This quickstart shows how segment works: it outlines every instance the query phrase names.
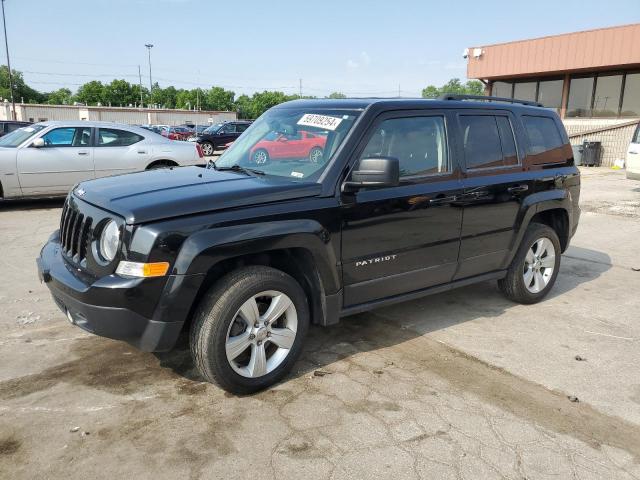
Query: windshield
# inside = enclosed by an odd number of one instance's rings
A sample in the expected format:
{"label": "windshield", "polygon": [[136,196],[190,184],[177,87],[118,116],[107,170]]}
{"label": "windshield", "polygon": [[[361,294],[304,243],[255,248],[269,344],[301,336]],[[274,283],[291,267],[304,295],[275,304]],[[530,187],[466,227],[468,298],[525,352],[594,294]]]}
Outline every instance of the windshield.
{"label": "windshield", "polygon": [[224,124],[220,123],[218,124],[216,124],[209,127],[204,130],[204,133],[208,134],[212,134],[216,133],[219,128]]}
{"label": "windshield", "polygon": [[43,125],[36,124],[20,128],[6,135],[0,139],[0,147],[15,148],[39,131],[47,127]]}
{"label": "windshield", "polygon": [[266,112],[245,131],[215,163],[215,168],[228,168],[235,165],[259,170],[265,174],[285,177],[295,180],[317,180],[346,136],[361,112],[349,110],[290,108],[276,108]]}

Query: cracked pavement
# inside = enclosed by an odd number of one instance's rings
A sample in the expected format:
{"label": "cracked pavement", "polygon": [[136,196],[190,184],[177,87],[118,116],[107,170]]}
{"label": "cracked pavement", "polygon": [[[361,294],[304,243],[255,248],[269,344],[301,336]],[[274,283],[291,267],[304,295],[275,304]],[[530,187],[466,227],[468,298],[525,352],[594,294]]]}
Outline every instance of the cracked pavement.
{"label": "cracked pavement", "polygon": [[640,182],[625,180],[623,173],[604,169],[583,169],[582,219],[571,248],[564,254],[557,284],[547,300],[535,306],[514,305],[502,298],[493,282],[481,284],[343,319],[336,327],[310,329],[305,352],[290,376],[276,387],[253,396],[235,397],[201,380],[193,368],[184,338],[175,351],[164,354],[141,353],[126,344],[90,335],[68,324],[37,279],[34,258],[59,219],[61,201],[0,203],[0,330],[0,478],[181,478],[430,479],[640,479],[640,324],[640,299],[636,294],[640,281],[638,246],[640,224],[636,207],[640,198]]}

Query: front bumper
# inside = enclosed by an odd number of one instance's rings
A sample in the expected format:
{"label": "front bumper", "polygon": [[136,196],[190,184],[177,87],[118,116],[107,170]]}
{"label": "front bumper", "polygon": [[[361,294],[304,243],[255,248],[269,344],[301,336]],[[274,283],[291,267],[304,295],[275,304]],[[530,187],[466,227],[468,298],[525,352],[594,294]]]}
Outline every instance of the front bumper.
{"label": "front bumper", "polygon": [[98,279],[88,277],[67,262],[62,255],[58,232],[55,232],[43,248],[37,261],[39,279],[46,284],[58,306],[73,324],[91,333],[110,338],[125,341],[143,351],[167,351],[173,347],[185,321],[162,321],[147,317],[135,309],[154,311],[169,276],[151,279],[127,278],[111,275]]}

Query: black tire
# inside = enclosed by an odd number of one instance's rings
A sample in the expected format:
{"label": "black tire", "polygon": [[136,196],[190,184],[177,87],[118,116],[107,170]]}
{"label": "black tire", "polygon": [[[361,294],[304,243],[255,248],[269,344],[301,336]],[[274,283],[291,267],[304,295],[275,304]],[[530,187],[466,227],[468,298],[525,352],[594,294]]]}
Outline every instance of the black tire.
{"label": "black tire", "polygon": [[[531,223],[527,228],[518,250],[511,263],[508,269],[506,277],[498,281],[498,285],[503,294],[509,299],[515,302],[525,304],[532,304],[541,301],[549,292],[552,288],[557,278],[560,264],[561,251],[560,242],[557,233],[550,227],[546,225],[537,223]],[[545,286],[539,291],[535,293],[529,290],[525,284],[524,274],[526,266],[525,260],[530,248],[541,238],[550,239],[555,251],[554,267],[549,279]]]}
{"label": "black tire", "polygon": [[160,160],[162,161],[157,161],[153,163],[147,167],[147,170],[164,169],[178,166],[174,162],[168,161],[164,161]]}
{"label": "black tire", "polygon": [[269,153],[264,149],[258,149],[251,155],[251,159],[254,164],[259,165],[265,165],[269,163],[270,161]]}
{"label": "black tire", "polygon": [[215,149],[214,145],[210,142],[203,142],[200,144],[202,149],[205,156],[210,156],[214,154]]}
{"label": "black tire", "polygon": [[[242,267],[226,275],[207,292],[196,311],[190,333],[190,348],[194,363],[203,377],[207,380],[234,394],[249,394],[271,386],[283,378],[290,370],[300,355],[310,319],[309,309],[305,293],[298,283],[289,275],[279,270],[263,266]],[[236,315],[243,304],[252,296],[268,290],[275,290],[287,294],[295,307],[298,321],[295,339],[287,355],[275,369],[263,376],[251,378],[243,376],[235,371],[227,358],[225,343],[231,323],[236,321]]]}
{"label": "black tire", "polygon": [[[323,160],[323,152],[322,148],[318,147],[313,147],[310,151],[308,155],[308,158],[311,163],[317,164],[322,162]],[[319,157],[318,155],[317,157],[318,153],[319,151]]]}

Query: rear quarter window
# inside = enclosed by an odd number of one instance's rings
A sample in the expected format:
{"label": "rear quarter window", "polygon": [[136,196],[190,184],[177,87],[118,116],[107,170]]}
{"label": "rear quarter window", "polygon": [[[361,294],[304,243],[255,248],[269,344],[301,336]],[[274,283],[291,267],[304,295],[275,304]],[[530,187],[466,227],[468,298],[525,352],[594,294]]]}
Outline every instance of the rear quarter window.
{"label": "rear quarter window", "polygon": [[522,117],[527,137],[527,153],[530,155],[536,155],[550,151],[560,147],[564,145],[561,134],[553,118],[548,117],[523,115]]}

